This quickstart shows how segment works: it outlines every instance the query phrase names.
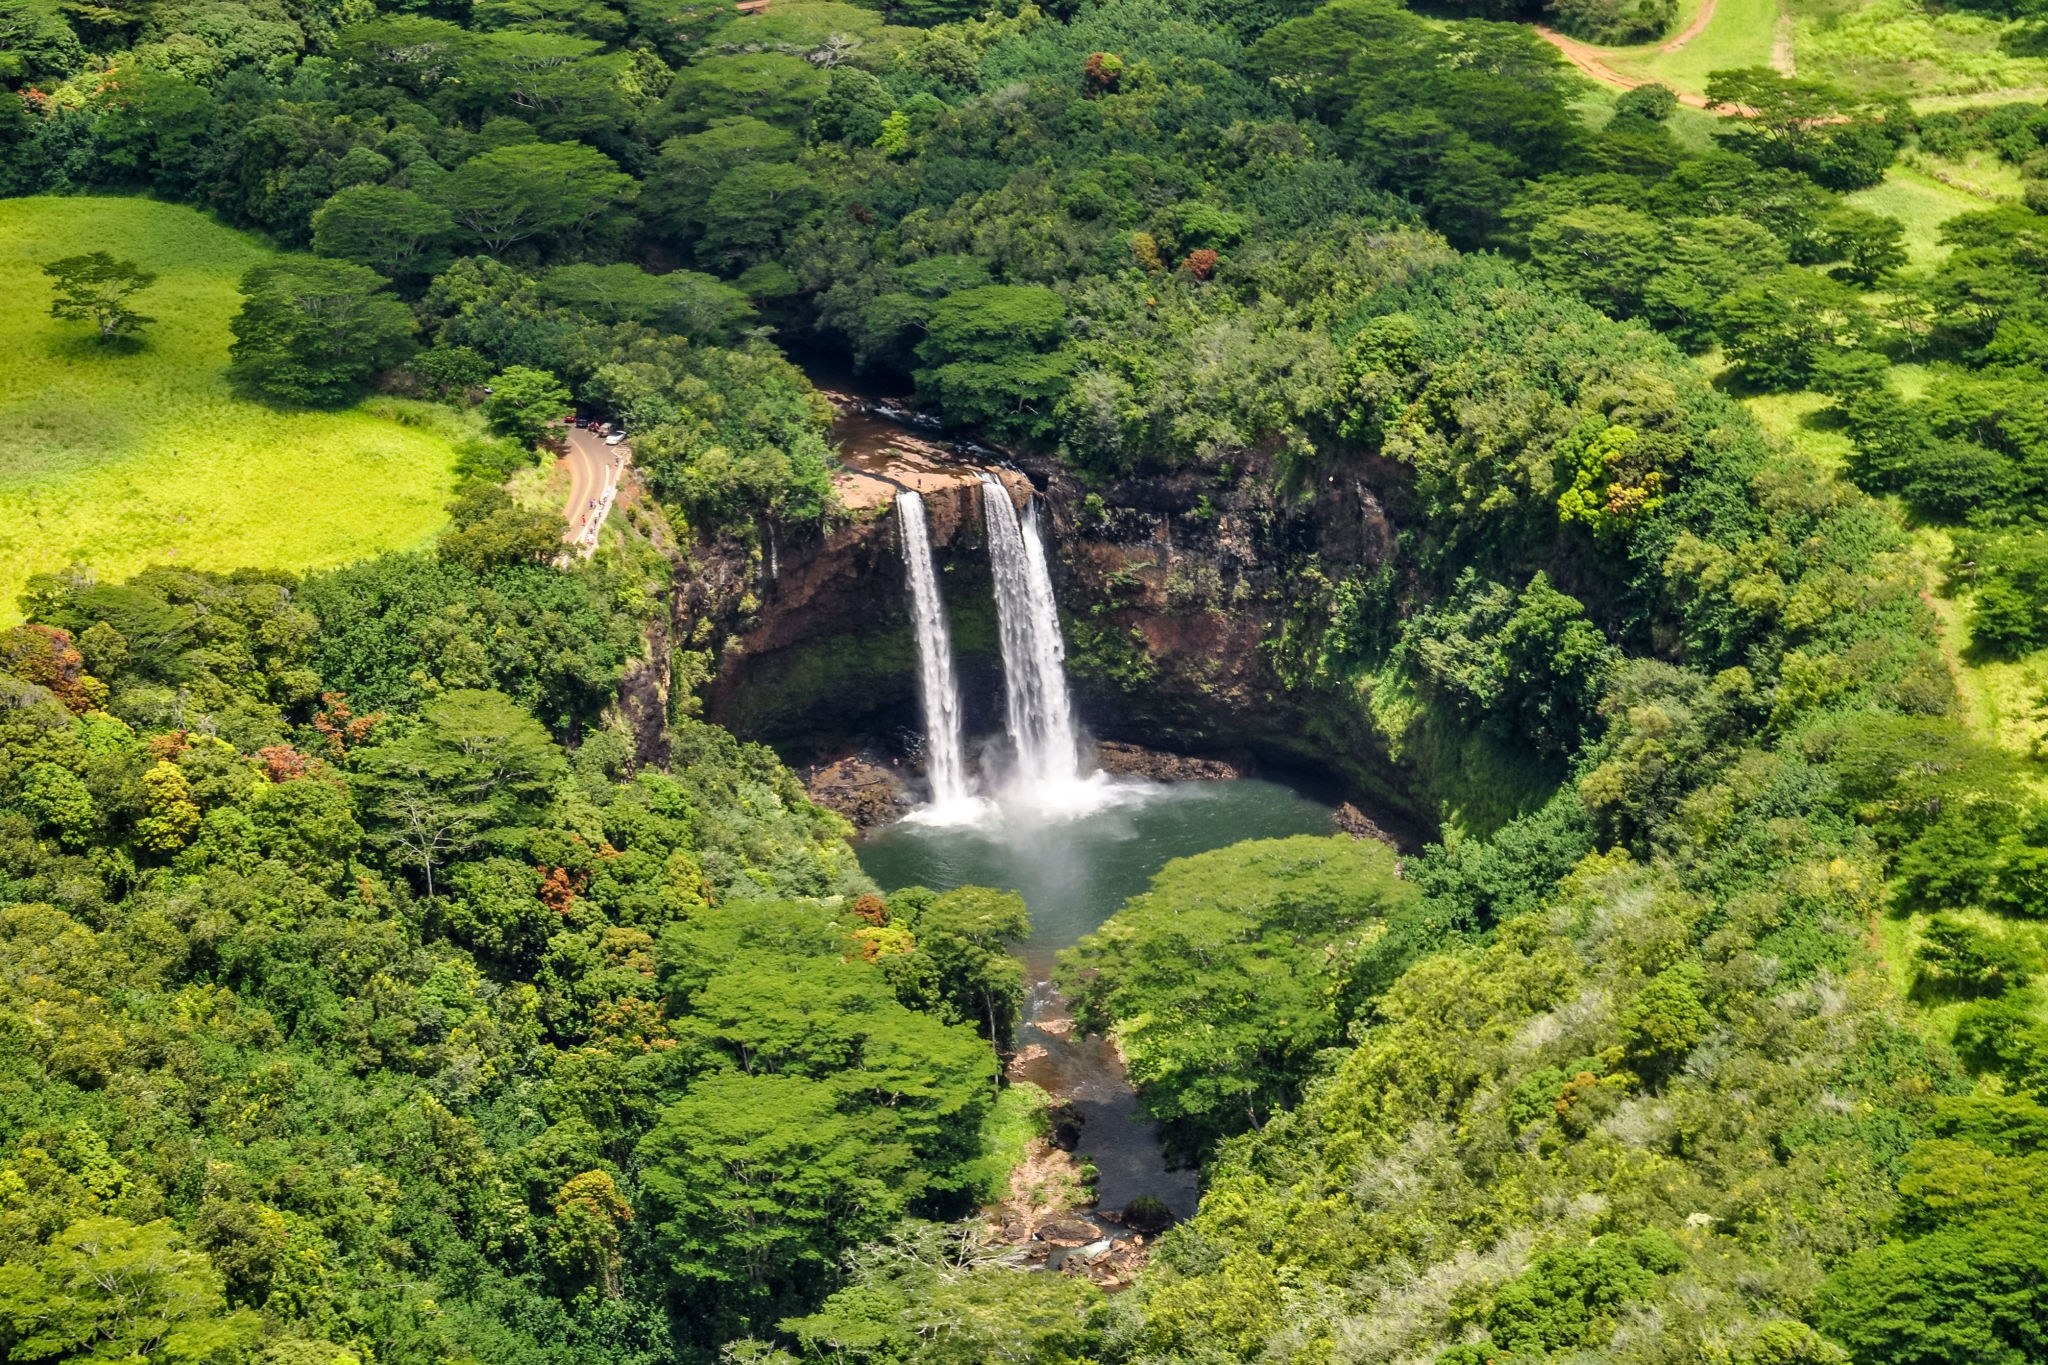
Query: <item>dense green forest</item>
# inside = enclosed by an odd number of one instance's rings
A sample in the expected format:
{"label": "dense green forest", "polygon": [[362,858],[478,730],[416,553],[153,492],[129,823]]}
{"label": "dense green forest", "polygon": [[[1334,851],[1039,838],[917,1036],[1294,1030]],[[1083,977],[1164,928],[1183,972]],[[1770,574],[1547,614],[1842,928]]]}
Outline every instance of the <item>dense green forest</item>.
{"label": "dense green forest", "polygon": [[[1671,6],[1172,0],[1029,3],[657,0],[0,0],[0,194],[145,193],[198,207],[285,250],[245,278],[229,378],[275,407],[340,407],[379,390],[480,412],[438,544],[304,576],[159,567],[119,584],[78,569],[33,580],[0,668],[0,1362],[324,1365],[754,1362],[1680,1361],[1740,1365],[2048,1362],[2048,1017],[2041,1002],[2048,821],[2033,763],[1966,724],[1911,537],[1939,527],[1978,659],[2048,646],[2048,112],[2023,104],[1928,112],[1756,67],[1715,74],[1711,136],[1678,129],[1673,92],[1643,85],[1603,107],[1530,18],[1609,42],[1663,33]],[[1304,554],[1269,659],[1290,684],[1394,729],[1397,709],[1540,780],[1520,815],[1405,855],[1345,838],[1248,843],[1175,863],[1059,966],[1079,1019],[1117,1037],[1143,1104],[1202,1173],[1203,1199],[1127,1293],[996,1263],[966,1216],[998,1192],[1026,908],[995,890],[877,894],[832,816],[774,755],[700,719],[686,684],[716,662],[682,640],[660,762],[645,762],[612,702],[665,620],[691,547],[835,527],[827,408],[791,358],[816,354],[906,391],[948,428],[1050,457],[1095,491],[1170,474],[1297,500],[1344,472],[1387,487],[1399,541],[1382,564],[1332,575]],[[562,522],[503,489],[571,404],[621,420],[681,565],[639,538],[558,564]],[[2022,174],[2022,199],[1945,223],[1939,258],[1915,262],[1902,224],[1851,202],[1907,149],[1992,155]],[[177,324],[133,267],[69,261],[70,321],[114,349]],[[1835,469],[1768,438],[1740,396],[1814,390],[1853,454]]]}

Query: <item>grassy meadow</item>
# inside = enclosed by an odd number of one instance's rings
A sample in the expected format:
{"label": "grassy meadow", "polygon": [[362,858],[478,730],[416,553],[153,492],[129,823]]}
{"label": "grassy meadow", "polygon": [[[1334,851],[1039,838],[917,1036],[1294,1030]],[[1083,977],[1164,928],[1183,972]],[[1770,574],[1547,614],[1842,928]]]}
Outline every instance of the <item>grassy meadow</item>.
{"label": "grassy meadow", "polygon": [[2048,82],[2048,54],[2034,24],[1954,6],[1910,0],[1788,0],[1794,23],[1794,48],[1799,74],[1822,78],[1867,93],[1905,93],[1919,100],[2002,91],[2014,98],[2040,97],[2039,87]]}
{"label": "grassy meadow", "polygon": [[1777,0],[1717,0],[1710,25],[1675,52],[1664,51],[1664,44],[1690,28],[1707,0],[1682,0],[1668,36],[1651,43],[1626,47],[1598,48],[1603,62],[1614,72],[1633,79],[1657,82],[1683,93],[1702,93],[1711,70],[1769,65],[1778,15]]}
{"label": "grassy meadow", "polygon": [[[1661,44],[1650,44],[1628,71],[1665,84],[1676,90],[1704,92],[1710,71],[1769,65],[1776,36],[1778,13],[1776,0],[1718,0],[1710,26],[1675,52],[1663,52]],[[1673,27],[1672,36],[1685,32],[1697,16],[1699,5],[1686,0]]]}
{"label": "grassy meadow", "polygon": [[[427,541],[443,520],[460,420],[444,409],[383,399],[340,412],[280,412],[232,396],[223,377],[242,272],[270,255],[256,240],[221,226],[192,209],[139,198],[41,197],[0,201],[0,427],[9,438],[0,451],[0,625],[20,620],[17,598],[28,576],[82,560],[104,577],[121,577],[155,562],[221,569],[245,565],[308,569]],[[42,262],[97,249],[135,260],[161,277],[134,305],[157,320],[137,343],[100,346],[90,325],[52,320]]]}
{"label": "grassy meadow", "polygon": [[1904,164],[1893,164],[1880,184],[1846,196],[1849,203],[1899,220],[1905,228],[1903,243],[1913,268],[1924,269],[1934,264],[1947,250],[1938,240],[1941,225],[1955,216],[1995,207],[1997,199],[1972,193],[1935,178],[1925,170]]}
{"label": "grassy meadow", "polygon": [[[1923,0],[1682,0],[1668,35],[1654,43],[1598,50],[1605,65],[1623,76],[1662,83],[1679,92],[1702,94],[1712,70],[1772,65],[1791,73],[1824,79],[1864,94],[1905,94],[1921,108],[1951,107],[1960,102],[2039,99],[2048,83],[2048,45],[2037,25]],[[1709,25],[1674,52],[1664,45],[1688,30],[1708,2],[1716,5]]]}

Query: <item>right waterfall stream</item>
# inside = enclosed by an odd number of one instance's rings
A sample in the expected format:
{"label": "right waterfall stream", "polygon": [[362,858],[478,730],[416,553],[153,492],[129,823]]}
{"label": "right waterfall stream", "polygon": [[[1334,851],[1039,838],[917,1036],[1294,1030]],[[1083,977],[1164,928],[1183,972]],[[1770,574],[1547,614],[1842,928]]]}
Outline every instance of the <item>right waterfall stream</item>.
{"label": "right waterfall stream", "polygon": [[1080,776],[1078,738],[1064,673],[1064,648],[1045,550],[1033,502],[1020,519],[1008,489],[992,473],[980,472],[983,506],[996,597],[1005,688],[1006,727],[1016,752],[1016,783],[1023,788],[1055,788],[1073,784]]}

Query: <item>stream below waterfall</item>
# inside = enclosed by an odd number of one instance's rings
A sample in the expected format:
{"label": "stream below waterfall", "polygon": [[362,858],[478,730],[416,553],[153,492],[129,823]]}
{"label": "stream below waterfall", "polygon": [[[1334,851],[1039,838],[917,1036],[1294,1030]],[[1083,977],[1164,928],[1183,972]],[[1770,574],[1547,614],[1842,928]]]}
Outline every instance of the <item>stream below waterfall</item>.
{"label": "stream below waterfall", "polygon": [[1120,1210],[1141,1193],[1161,1199],[1178,1218],[1193,1214],[1197,1197],[1195,1171],[1168,1169],[1155,1126],[1140,1117],[1120,1059],[1101,1036],[1078,1036],[1059,1025],[1069,1016],[1049,981],[1055,953],[1101,925],[1170,860],[1245,840],[1332,832],[1331,809],[1279,783],[1254,779],[1169,784],[1114,782],[1103,802],[1082,818],[1037,820],[996,806],[982,822],[943,825],[906,820],[874,832],[856,846],[863,867],[887,892],[918,884],[939,890],[979,884],[1021,894],[1032,916],[1032,934],[1021,950],[1031,985],[1015,1045],[1021,1050],[1035,1044],[1045,1052],[1023,1068],[1024,1077],[1078,1106],[1085,1118],[1078,1148],[1099,1167],[1099,1207]]}

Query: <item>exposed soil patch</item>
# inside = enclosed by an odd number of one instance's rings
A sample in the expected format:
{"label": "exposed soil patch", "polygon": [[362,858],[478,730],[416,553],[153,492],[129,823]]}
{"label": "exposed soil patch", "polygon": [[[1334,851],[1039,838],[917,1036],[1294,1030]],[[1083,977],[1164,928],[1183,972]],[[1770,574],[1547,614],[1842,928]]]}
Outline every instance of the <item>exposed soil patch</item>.
{"label": "exposed soil patch", "polygon": [[917,413],[889,399],[873,399],[827,389],[820,391],[835,409],[832,432],[841,466],[833,478],[841,502],[855,514],[887,509],[898,493],[906,490],[929,494],[956,487],[979,487],[979,471],[985,467],[1005,483],[1020,506],[1031,494],[1029,483],[1020,473],[995,466],[1002,453],[972,444],[956,444],[920,435],[907,425],[920,420]]}
{"label": "exposed soil patch", "polygon": [[868,829],[887,824],[907,814],[914,804],[914,795],[898,770],[864,756],[852,756],[829,764],[808,774],[805,785],[811,800],[844,816],[859,829]]}
{"label": "exposed soil patch", "polygon": [[987,1211],[994,1240],[1019,1248],[1014,1264],[1083,1276],[1111,1293],[1128,1287],[1149,1260],[1152,1239],[1143,1232],[1125,1227],[1121,1211],[1096,1209],[1093,1191],[1085,1181],[1085,1160],[1037,1137],[1028,1144],[1024,1160],[1013,1170],[1009,1196]]}

